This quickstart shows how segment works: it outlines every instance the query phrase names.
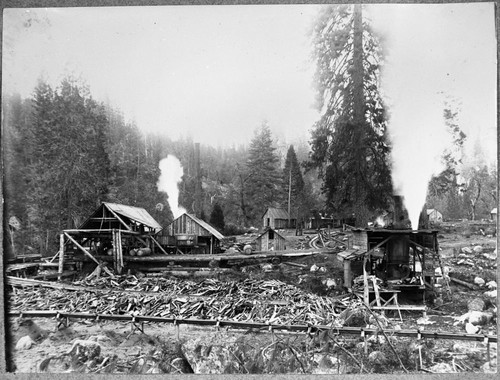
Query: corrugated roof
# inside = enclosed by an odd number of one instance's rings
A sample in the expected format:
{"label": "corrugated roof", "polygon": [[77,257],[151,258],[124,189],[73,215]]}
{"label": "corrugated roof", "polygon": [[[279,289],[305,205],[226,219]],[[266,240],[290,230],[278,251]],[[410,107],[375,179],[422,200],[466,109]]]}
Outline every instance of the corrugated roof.
{"label": "corrugated roof", "polygon": [[162,226],[143,208],[113,203],[103,202],[104,205],[111,210],[120,215],[123,215],[133,220],[143,224],[149,227],[157,230],[161,230]]}
{"label": "corrugated roof", "polygon": [[269,218],[276,219],[288,219],[289,217],[289,215],[287,211],[283,209],[279,208],[275,208],[269,207],[263,215],[262,217],[267,214],[269,215]]}
{"label": "corrugated roof", "polygon": [[213,235],[220,240],[224,239],[224,236],[216,229],[213,226],[206,222],[200,219],[195,216],[188,213],[184,213],[208,231]]}

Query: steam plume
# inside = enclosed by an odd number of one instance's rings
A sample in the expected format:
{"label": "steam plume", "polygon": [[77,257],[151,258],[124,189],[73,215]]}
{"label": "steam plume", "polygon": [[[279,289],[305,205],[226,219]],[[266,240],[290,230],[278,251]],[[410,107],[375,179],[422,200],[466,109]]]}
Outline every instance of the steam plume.
{"label": "steam plume", "polygon": [[449,67],[451,63],[446,58],[446,47],[442,40],[442,20],[439,13],[425,13],[426,7],[401,6],[392,8],[393,12],[374,14],[373,20],[375,28],[384,34],[388,55],[382,78],[382,88],[389,114],[389,133],[393,147],[392,154],[393,165],[392,170],[394,192],[404,197],[405,206],[408,211],[412,227],[417,230],[419,215],[425,203],[429,180],[444,169],[441,157],[443,152],[451,143],[451,135],[447,130],[443,114],[445,101],[443,92],[450,88],[450,73],[454,67]]}
{"label": "steam plume", "polygon": [[158,190],[167,193],[169,205],[175,219],[187,210],[178,204],[179,191],[178,185],[183,177],[183,168],[178,159],[174,155],[169,155],[158,163],[161,173],[157,185]]}

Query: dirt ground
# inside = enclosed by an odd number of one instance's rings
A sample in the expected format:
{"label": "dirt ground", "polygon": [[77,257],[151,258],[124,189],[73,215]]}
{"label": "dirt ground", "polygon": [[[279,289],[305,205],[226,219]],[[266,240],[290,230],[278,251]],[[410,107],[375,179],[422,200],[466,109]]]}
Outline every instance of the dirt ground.
{"label": "dirt ground", "polygon": [[[323,338],[293,335],[282,335],[190,326],[145,323],[142,332],[129,323],[115,322],[71,321],[68,327],[58,325],[55,319],[41,318],[30,320],[15,318],[9,320],[11,369],[17,373],[38,372],[146,373],[361,373],[392,373],[403,372],[389,346],[379,342],[364,343],[360,338],[352,340],[335,337]],[[496,245],[496,238],[477,235],[466,237],[457,232],[438,236],[444,266],[449,268],[449,275],[472,284],[478,276],[485,280],[475,285],[473,290],[451,281],[450,292],[443,292],[443,303],[431,305],[425,319],[421,313],[404,312],[404,322],[392,320],[392,327],[430,331],[465,333],[465,322],[460,320],[468,311],[469,303],[478,299],[484,300],[484,310],[495,314],[494,318],[481,326],[480,333],[496,335],[496,300],[485,296],[488,290],[484,284],[496,280],[497,260],[492,258]],[[418,347],[413,340],[402,340],[393,343],[400,353],[406,369],[412,372],[496,372],[496,344],[489,344],[490,349],[482,342],[427,340]],[[343,268],[334,254],[321,254],[293,261],[303,267],[283,263],[265,271],[258,265],[240,268],[240,272],[226,275],[228,281],[242,278],[265,279],[277,279],[311,293],[327,296],[335,296],[342,293],[342,288],[325,286],[328,278],[340,283]],[[26,335],[31,336],[33,342],[30,348],[16,348],[16,344]],[[326,268],[322,271],[310,272],[312,265]],[[472,250],[478,246],[482,247],[481,254]]]}

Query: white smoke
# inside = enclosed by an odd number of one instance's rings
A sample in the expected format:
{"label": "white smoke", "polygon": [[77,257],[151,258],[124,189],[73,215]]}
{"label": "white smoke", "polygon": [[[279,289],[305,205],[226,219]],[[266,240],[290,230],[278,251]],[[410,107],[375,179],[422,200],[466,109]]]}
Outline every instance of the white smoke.
{"label": "white smoke", "polygon": [[187,211],[178,203],[179,193],[178,185],[182,179],[183,173],[183,169],[179,160],[174,155],[169,155],[158,163],[161,173],[157,185],[158,190],[168,194],[168,203],[175,219]]}
{"label": "white smoke", "polygon": [[381,82],[382,89],[389,115],[389,132],[392,144],[392,175],[395,194],[402,195],[413,228],[417,230],[419,216],[425,203],[429,181],[443,170],[442,154],[452,143],[451,135],[447,129],[444,117],[445,97],[453,92],[454,84],[457,79],[454,59],[448,59],[448,47],[445,42],[447,30],[443,25],[443,8],[435,8],[430,12],[430,6],[378,6],[373,8],[371,13],[375,28],[383,33],[388,54]]}

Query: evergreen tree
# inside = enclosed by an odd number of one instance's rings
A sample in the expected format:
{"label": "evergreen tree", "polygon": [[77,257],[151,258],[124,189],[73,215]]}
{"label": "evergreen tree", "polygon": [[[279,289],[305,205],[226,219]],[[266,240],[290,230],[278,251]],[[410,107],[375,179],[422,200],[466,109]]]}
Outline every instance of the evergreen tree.
{"label": "evergreen tree", "polygon": [[387,126],[383,104],[378,89],[378,77],[380,72],[381,46],[366,20],[363,21],[361,5],[334,5],[324,9],[317,21],[314,31],[314,55],[317,65],[316,75],[318,108],[323,112],[321,118],[313,127],[311,143],[312,152],[309,166],[321,169],[320,176],[324,182],[323,189],[327,199],[327,208],[340,216],[348,217],[355,214],[357,226],[365,226],[371,212],[387,206],[392,189],[389,164],[389,145],[387,141]]}
{"label": "evergreen tree", "polygon": [[48,249],[50,245],[55,243],[55,235],[65,228],[74,228],[82,222],[84,217],[104,199],[107,193],[109,162],[103,138],[107,122],[104,111],[88,94],[85,88],[66,78],[55,92],[46,82],[40,81],[35,89],[33,100],[32,125],[26,142],[32,156],[27,166],[27,178],[28,186],[27,209],[28,216],[38,238],[38,246],[44,250]]}
{"label": "evergreen tree", "polygon": [[286,157],[283,172],[283,184],[285,195],[288,200],[288,211],[291,216],[296,219],[300,219],[304,217],[301,207],[304,202],[304,181],[298,160],[293,145],[290,145]]}
{"label": "evergreen tree", "polygon": [[224,214],[221,206],[217,203],[215,203],[211,212],[209,221],[211,225],[212,225],[216,228],[221,232],[223,231],[225,227]]}
{"label": "evergreen tree", "polygon": [[275,152],[276,148],[274,147],[270,129],[267,123],[263,123],[260,129],[256,131],[249,148],[249,154],[246,166],[248,178],[245,189],[246,197],[248,200],[249,213],[251,221],[255,223],[267,207],[280,205],[283,199],[282,190],[282,176],[278,169],[279,160]]}

